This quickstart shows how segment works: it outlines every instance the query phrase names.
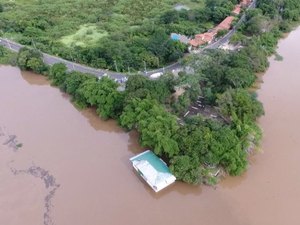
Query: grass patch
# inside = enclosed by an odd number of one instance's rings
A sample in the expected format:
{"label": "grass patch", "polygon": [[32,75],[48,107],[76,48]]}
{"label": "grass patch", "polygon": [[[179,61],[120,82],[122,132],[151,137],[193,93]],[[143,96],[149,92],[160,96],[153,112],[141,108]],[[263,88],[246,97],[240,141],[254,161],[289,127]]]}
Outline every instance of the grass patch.
{"label": "grass patch", "polygon": [[84,47],[88,45],[92,45],[100,39],[108,35],[108,32],[101,30],[98,29],[96,25],[90,25],[84,24],[86,25],[81,25],[79,29],[76,33],[66,36],[62,37],[61,40],[62,43],[67,46],[70,47],[75,45]]}

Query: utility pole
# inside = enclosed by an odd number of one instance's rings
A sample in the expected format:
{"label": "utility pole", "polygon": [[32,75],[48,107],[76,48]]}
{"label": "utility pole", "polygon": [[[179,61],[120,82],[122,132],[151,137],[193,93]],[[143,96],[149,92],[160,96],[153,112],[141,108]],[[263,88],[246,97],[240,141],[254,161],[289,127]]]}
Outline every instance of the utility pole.
{"label": "utility pole", "polygon": [[31,39],[32,44],[35,50],[36,49],[37,50],[35,43],[33,39]]}
{"label": "utility pole", "polygon": [[12,50],[12,48],[10,43],[6,37],[6,41],[10,49]]}
{"label": "utility pole", "polygon": [[71,64],[74,71],[75,69],[75,67],[73,61],[74,63],[74,60],[71,53],[70,52],[70,57],[72,61]]}
{"label": "utility pole", "polygon": [[143,60],[144,64],[144,71],[147,76],[147,73],[146,62],[144,61]]}
{"label": "utility pole", "polygon": [[115,60],[114,59],[114,63],[115,67],[117,73],[118,71],[119,73],[117,65],[117,61]]}

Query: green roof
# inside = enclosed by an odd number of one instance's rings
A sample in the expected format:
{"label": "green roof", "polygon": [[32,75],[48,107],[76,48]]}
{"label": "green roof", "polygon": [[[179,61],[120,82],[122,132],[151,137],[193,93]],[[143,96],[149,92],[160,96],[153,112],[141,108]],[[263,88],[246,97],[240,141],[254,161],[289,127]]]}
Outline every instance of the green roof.
{"label": "green roof", "polygon": [[142,153],[141,153],[136,156],[132,157],[130,160],[132,163],[134,168],[138,171],[139,175],[143,177],[146,182],[151,186],[153,190],[157,192],[175,182],[176,178],[174,175],[172,175],[167,165],[158,157],[152,152],[152,151],[148,150]]}
{"label": "green roof", "polygon": [[165,162],[155,155],[152,151],[148,150],[136,156],[131,158],[130,161],[139,160],[145,160],[149,162],[158,172],[167,173],[171,173],[168,167]]}

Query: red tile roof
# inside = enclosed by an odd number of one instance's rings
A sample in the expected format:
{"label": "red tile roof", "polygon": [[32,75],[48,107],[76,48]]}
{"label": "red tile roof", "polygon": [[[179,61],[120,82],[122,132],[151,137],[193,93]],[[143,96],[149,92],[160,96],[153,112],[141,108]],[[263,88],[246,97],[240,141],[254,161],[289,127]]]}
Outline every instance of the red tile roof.
{"label": "red tile roof", "polygon": [[213,39],[215,35],[215,33],[209,32],[205,32],[207,33],[199,34],[195,35],[195,39],[200,39],[205,42],[211,42]]}
{"label": "red tile roof", "polygon": [[[228,16],[218,25],[212,30],[212,31],[201,34],[199,34],[195,35],[195,38],[189,41],[189,44],[193,46],[193,47],[197,47],[204,44],[209,43],[213,40],[214,36],[216,35],[219,30],[230,30],[232,23],[233,22],[235,18],[232,16]],[[232,13],[239,15],[241,11],[242,7],[247,6],[253,1],[251,0],[241,0],[240,4],[236,5]]]}
{"label": "red tile roof", "polygon": [[241,11],[241,6],[239,3],[238,6],[237,4],[232,12],[233,13],[237,15],[239,15]]}
{"label": "red tile roof", "polygon": [[251,0],[241,0],[241,5],[246,6],[247,6],[253,1]]}
{"label": "red tile roof", "polygon": [[189,43],[191,46],[196,47],[200,46],[206,43],[200,39],[191,39]]}
{"label": "red tile roof", "polygon": [[215,29],[216,31],[223,30],[229,30],[231,27],[232,23],[234,19],[234,17],[233,16],[229,16],[225,18]]}

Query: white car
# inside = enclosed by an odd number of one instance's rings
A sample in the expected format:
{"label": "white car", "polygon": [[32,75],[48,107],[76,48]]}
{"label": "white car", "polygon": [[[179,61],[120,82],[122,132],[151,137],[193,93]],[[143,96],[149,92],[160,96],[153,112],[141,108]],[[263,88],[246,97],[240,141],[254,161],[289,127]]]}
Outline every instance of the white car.
{"label": "white car", "polygon": [[158,78],[162,75],[164,74],[161,72],[157,72],[159,73],[154,73],[150,75],[150,78],[154,79]]}

